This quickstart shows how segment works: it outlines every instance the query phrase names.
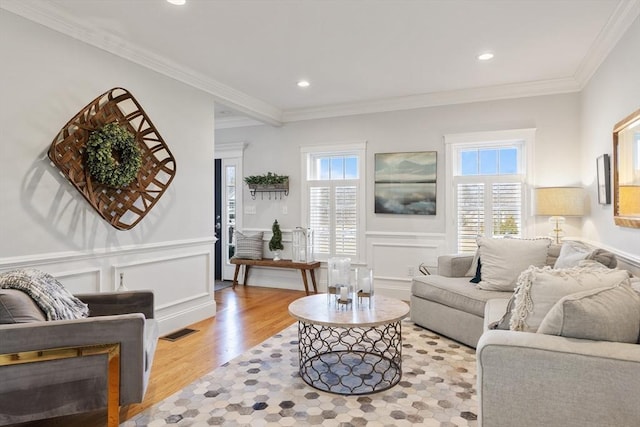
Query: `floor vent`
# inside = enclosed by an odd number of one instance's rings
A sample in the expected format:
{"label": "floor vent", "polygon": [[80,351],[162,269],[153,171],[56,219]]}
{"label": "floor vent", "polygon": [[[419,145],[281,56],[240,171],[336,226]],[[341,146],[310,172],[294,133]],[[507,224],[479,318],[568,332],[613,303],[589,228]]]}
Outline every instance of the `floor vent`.
{"label": "floor vent", "polygon": [[161,337],[161,339],[171,341],[176,341],[189,335],[193,333],[197,332],[197,330],[187,328],[183,328],[185,329],[182,329],[167,335],[163,337]]}

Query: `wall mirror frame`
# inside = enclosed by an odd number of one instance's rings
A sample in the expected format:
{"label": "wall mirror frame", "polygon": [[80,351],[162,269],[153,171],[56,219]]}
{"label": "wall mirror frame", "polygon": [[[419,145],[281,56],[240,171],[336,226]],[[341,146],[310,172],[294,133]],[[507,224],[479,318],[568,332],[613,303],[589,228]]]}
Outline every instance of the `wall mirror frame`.
{"label": "wall mirror frame", "polygon": [[640,228],[640,108],[615,125],[613,131],[613,185],[614,221],[616,225],[634,228]]}

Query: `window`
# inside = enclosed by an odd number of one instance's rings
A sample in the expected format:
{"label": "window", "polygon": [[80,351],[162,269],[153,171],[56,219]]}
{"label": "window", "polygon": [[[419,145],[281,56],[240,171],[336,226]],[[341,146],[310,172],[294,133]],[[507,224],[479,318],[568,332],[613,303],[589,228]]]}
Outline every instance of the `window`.
{"label": "window", "polygon": [[523,130],[455,135],[447,135],[445,139],[449,163],[447,167],[448,211],[454,214],[446,216],[454,223],[448,224],[447,235],[453,252],[474,252],[476,248],[476,236],[481,235],[497,237],[507,236],[522,237],[524,233],[524,218],[526,183],[526,169],[527,146],[532,146],[533,130]]}
{"label": "window", "polygon": [[365,150],[365,143],[350,145],[318,148],[305,146],[302,150],[303,177],[306,177],[303,190],[303,214],[307,221],[307,226],[314,231],[314,253],[317,259],[325,260],[332,256],[349,256],[354,262],[362,257],[361,245],[364,228],[364,173],[363,162]]}

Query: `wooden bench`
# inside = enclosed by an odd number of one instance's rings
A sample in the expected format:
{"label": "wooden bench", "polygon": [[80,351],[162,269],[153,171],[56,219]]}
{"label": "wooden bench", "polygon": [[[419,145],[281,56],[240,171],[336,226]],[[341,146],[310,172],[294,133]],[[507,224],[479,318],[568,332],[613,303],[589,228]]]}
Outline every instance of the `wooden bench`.
{"label": "wooden bench", "polygon": [[236,264],[233,281],[233,290],[238,283],[239,272],[242,265],[245,265],[244,280],[243,286],[247,284],[248,273],[251,266],[258,266],[279,268],[296,269],[301,271],[304,286],[306,294],[309,295],[308,281],[306,271],[309,270],[314,292],[317,294],[317,287],[315,275],[315,269],[319,267],[321,263],[318,261],[308,263],[296,262],[289,260],[281,260],[275,261],[272,259],[260,259],[258,260],[250,259],[230,258],[230,264]]}

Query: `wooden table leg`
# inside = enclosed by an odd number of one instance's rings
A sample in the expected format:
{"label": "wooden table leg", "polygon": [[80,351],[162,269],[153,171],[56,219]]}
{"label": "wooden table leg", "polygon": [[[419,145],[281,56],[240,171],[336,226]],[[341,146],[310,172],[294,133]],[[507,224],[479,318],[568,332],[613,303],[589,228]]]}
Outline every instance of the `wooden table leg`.
{"label": "wooden table leg", "polygon": [[317,294],[318,292],[317,287],[315,274],[315,270],[314,269],[310,269],[310,274],[312,282],[313,287],[314,289],[314,293]]}
{"label": "wooden table leg", "polygon": [[249,264],[245,265],[244,277],[244,281],[243,285],[246,286],[248,281],[248,277],[250,266],[251,265],[247,265]]}
{"label": "wooden table leg", "polygon": [[306,295],[309,295],[308,284],[306,273],[306,270],[304,269],[300,269],[302,276],[305,289]]}
{"label": "wooden table leg", "polygon": [[241,266],[240,264],[236,264],[235,269],[234,276],[233,280],[232,289],[236,289],[235,288],[238,282],[238,277]]}

